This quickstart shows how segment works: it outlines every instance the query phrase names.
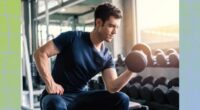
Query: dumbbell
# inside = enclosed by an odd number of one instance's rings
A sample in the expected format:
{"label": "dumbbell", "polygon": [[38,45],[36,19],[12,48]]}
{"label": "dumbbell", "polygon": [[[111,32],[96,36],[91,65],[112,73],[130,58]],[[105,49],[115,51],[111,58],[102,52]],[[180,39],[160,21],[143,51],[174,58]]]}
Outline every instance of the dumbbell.
{"label": "dumbbell", "polygon": [[127,90],[129,90],[128,93],[131,98],[135,99],[139,99],[140,98],[139,91],[140,93],[141,83],[136,82],[132,84],[131,84],[129,89]]}
{"label": "dumbbell", "polygon": [[166,94],[168,90],[168,88],[166,84],[167,79],[165,78],[167,77],[160,77],[154,81],[153,97],[154,100],[159,103],[162,104],[166,102]]}
{"label": "dumbbell", "polygon": [[169,104],[173,105],[177,107],[179,107],[179,87],[174,87],[174,86],[170,88],[167,93],[166,96],[169,103]]}
{"label": "dumbbell", "polygon": [[131,98],[135,99],[139,98],[139,92],[141,85],[142,80],[142,76],[138,75],[136,77],[132,78],[129,82],[130,86],[129,91],[128,91]]}
{"label": "dumbbell", "polygon": [[149,84],[148,83],[153,85],[154,77],[152,76],[148,76],[142,80],[142,86],[144,86],[145,84]]}
{"label": "dumbbell", "polygon": [[160,53],[164,53],[165,52],[161,49],[157,49],[153,52],[153,56],[154,54],[155,56]]}
{"label": "dumbbell", "polygon": [[139,43],[135,45],[134,45],[131,50],[133,51],[137,50],[145,52],[144,53],[147,57],[148,62],[147,66],[152,66],[153,64],[152,52],[150,46],[144,43]]}
{"label": "dumbbell", "polygon": [[168,63],[167,58],[164,53],[163,51],[163,53],[159,53],[155,56],[156,62],[156,66],[163,67],[167,66],[167,61]]}
{"label": "dumbbell", "polygon": [[153,91],[153,99],[157,102],[161,104],[168,102],[166,100],[166,95],[168,91],[168,89],[166,85],[159,84],[159,85],[154,88]]}
{"label": "dumbbell", "polygon": [[179,67],[179,55],[177,51],[173,48],[171,48],[169,49],[165,52],[167,60],[168,60],[168,66],[171,67]]}
{"label": "dumbbell", "polygon": [[159,85],[165,85],[166,87],[167,83],[166,85],[167,79],[166,77],[160,77],[156,79],[153,84],[155,88],[156,87]]}
{"label": "dumbbell", "polygon": [[140,93],[140,97],[145,100],[147,101],[151,101],[152,99],[152,97],[153,85],[148,83],[143,86],[141,86]]}
{"label": "dumbbell", "polygon": [[130,85],[134,84],[135,83],[140,83],[141,85],[142,80],[142,76],[138,75],[137,76],[133,78],[129,81]]}
{"label": "dumbbell", "polygon": [[173,48],[168,49],[165,53],[167,55],[172,54],[170,53],[174,53],[178,54],[176,50]]}
{"label": "dumbbell", "polygon": [[180,78],[176,77],[170,80],[169,81],[167,84],[168,88],[170,88],[174,86],[177,87],[179,87],[179,79]]}
{"label": "dumbbell", "polygon": [[152,97],[153,85],[153,80],[154,80],[153,76],[149,76],[147,77],[143,80],[142,85],[140,90],[140,94],[141,98],[146,100],[147,101],[151,101]]}
{"label": "dumbbell", "polygon": [[169,66],[172,67],[179,67],[179,55],[176,53],[170,53],[168,56]]}
{"label": "dumbbell", "polygon": [[146,55],[141,51],[140,51],[134,50],[136,51],[131,51],[127,56],[125,59],[125,63],[128,69],[129,70],[133,72],[142,72],[145,68],[146,67],[148,62],[147,59]]}
{"label": "dumbbell", "polygon": [[[154,62],[152,66],[159,66],[157,63],[157,55],[159,54],[164,55],[164,51],[161,49],[156,49],[155,51],[154,49],[152,56],[153,62]],[[159,57],[158,59],[160,59]]]}
{"label": "dumbbell", "polygon": [[129,96],[131,95],[129,94],[130,84],[129,83],[125,85],[121,90],[121,92],[123,92],[127,94]]}

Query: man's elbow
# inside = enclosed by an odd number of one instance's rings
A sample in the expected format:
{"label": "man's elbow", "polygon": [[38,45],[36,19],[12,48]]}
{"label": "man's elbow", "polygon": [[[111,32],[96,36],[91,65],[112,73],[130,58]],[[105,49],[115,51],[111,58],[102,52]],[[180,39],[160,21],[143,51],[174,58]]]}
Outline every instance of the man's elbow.
{"label": "man's elbow", "polygon": [[34,52],[34,59],[37,60],[39,58],[44,58],[46,56],[44,52],[42,52],[40,48],[38,49]]}
{"label": "man's elbow", "polygon": [[112,87],[114,88],[109,87],[111,88],[107,88],[108,92],[113,93],[119,92],[121,90],[117,88]]}

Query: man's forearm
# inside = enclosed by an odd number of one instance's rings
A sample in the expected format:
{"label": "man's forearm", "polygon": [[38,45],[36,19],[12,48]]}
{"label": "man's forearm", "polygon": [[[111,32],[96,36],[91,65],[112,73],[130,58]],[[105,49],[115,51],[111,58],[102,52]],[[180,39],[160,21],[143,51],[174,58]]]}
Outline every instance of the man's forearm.
{"label": "man's forearm", "polygon": [[41,52],[40,51],[39,49],[34,55],[36,63],[37,69],[39,73],[40,76],[46,85],[51,85],[51,84],[53,80],[52,76],[51,75],[49,64],[49,59],[47,55]]}
{"label": "man's forearm", "polygon": [[125,70],[120,76],[113,81],[113,86],[115,89],[114,93],[115,92],[117,92],[121,90],[131,79],[137,75],[137,73],[132,72],[128,70]]}

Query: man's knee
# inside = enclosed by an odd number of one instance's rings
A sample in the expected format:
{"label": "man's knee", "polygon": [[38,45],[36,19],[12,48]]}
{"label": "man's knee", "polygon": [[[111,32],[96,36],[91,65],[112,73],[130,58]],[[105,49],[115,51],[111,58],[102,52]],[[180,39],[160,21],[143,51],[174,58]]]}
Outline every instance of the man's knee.
{"label": "man's knee", "polygon": [[62,100],[62,97],[57,95],[56,95],[49,95],[45,96],[42,100],[42,110],[64,110],[68,109],[66,108],[66,104],[63,98]]}
{"label": "man's knee", "polygon": [[129,102],[129,96],[122,92],[117,92],[116,95],[119,100],[121,100]]}
{"label": "man's knee", "polygon": [[117,98],[117,102],[115,106],[115,110],[128,110],[129,102],[129,98],[126,94],[122,92],[117,92],[119,93],[115,93],[115,97]]}

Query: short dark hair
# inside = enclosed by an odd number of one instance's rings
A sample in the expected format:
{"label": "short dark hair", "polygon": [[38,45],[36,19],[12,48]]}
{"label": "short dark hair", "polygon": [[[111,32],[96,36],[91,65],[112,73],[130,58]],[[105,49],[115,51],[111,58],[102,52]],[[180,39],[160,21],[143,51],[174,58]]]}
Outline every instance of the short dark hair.
{"label": "short dark hair", "polygon": [[107,3],[103,3],[97,6],[94,14],[95,18],[95,22],[97,18],[100,18],[103,22],[103,23],[107,20],[108,20],[110,16],[114,16],[116,18],[120,18],[118,19],[122,18],[122,13],[120,9],[110,3],[106,2]]}

